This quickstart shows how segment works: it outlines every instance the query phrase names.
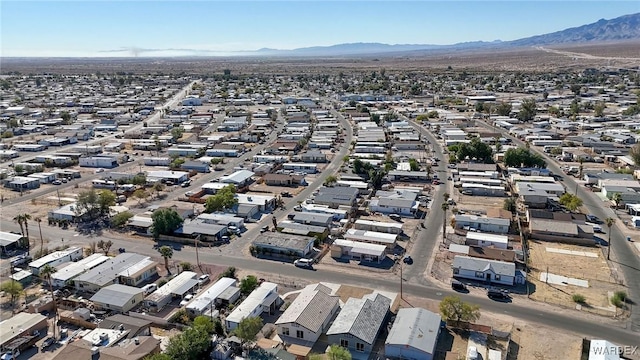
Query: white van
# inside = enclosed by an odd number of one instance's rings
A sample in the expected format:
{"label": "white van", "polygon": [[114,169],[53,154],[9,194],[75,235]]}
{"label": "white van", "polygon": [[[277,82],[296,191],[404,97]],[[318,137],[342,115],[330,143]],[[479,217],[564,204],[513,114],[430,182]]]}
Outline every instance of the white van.
{"label": "white van", "polygon": [[294,265],[297,267],[306,268],[312,268],[313,262],[315,262],[311,259],[302,258],[294,261]]}
{"label": "white van", "polygon": [[157,290],[158,286],[154,283],[146,285],[141,289],[143,289],[144,295],[148,295]]}

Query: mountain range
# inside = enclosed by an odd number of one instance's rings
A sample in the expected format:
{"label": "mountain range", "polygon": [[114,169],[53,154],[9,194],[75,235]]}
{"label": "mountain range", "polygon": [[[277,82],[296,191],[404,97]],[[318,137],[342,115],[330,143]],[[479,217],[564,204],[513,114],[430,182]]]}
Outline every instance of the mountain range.
{"label": "mountain range", "polygon": [[459,43],[450,45],[411,44],[397,44],[393,45],[381,43],[349,43],[324,46],[307,47],[287,50],[264,48],[254,51],[247,51],[242,55],[267,56],[336,56],[359,55],[396,54],[411,52],[417,52],[433,50],[462,50],[492,48],[509,48],[566,44],[576,44],[633,40],[640,39],[640,12],[608,20],[602,19],[594,23],[550,33],[509,41],[502,41],[498,40],[490,42],[479,41]]}

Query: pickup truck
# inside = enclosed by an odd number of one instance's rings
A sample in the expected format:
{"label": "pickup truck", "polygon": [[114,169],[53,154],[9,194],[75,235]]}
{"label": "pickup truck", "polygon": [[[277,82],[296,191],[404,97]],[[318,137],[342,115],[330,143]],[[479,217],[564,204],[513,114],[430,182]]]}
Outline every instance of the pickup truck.
{"label": "pickup truck", "polygon": [[20,354],[25,350],[31,347],[35,346],[39,338],[38,336],[22,336],[12,341],[3,348],[4,352],[0,359],[5,360],[10,360],[17,359]]}

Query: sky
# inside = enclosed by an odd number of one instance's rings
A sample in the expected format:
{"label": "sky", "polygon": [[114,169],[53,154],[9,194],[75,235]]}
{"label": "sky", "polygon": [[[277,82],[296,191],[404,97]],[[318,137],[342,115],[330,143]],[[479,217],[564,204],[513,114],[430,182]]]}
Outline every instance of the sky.
{"label": "sky", "polygon": [[0,55],[4,57],[84,57],[131,56],[230,55],[234,52],[256,50],[262,48],[287,49],[358,42],[375,42],[391,44],[431,44],[444,45],[472,41],[512,40],[561,30],[619,16],[640,12],[640,1],[520,1],[430,1],[426,0],[398,1],[353,0],[349,1],[245,1],[241,0],[231,1],[165,1],[161,0],[127,1],[110,0],[58,1],[2,0],[0,5]]}

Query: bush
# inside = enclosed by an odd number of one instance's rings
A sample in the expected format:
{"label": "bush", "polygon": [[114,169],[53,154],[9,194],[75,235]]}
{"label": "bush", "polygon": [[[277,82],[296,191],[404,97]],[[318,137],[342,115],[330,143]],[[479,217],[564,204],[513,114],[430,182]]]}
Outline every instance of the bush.
{"label": "bush", "polygon": [[585,304],[586,302],[586,297],[580,294],[575,294],[573,295],[572,296],[572,300],[576,303],[581,304]]}
{"label": "bush", "polygon": [[162,287],[164,285],[168,282],[166,279],[162,279],[158,282],[157,286],[158,284],[158,287]]}
{"label": "bush", "polygon": [[619,298],[614,295],[615,296],[612,296],[610,300],[611,302],[615,307],[620,308],[624,306],[624,301],[623,301]]}
{"label": "bush", "polygon": [[613,296],[619,299],[623,302],[626,302],[628,298],[627,295],[628,294],[624,291],[616,291]]}

